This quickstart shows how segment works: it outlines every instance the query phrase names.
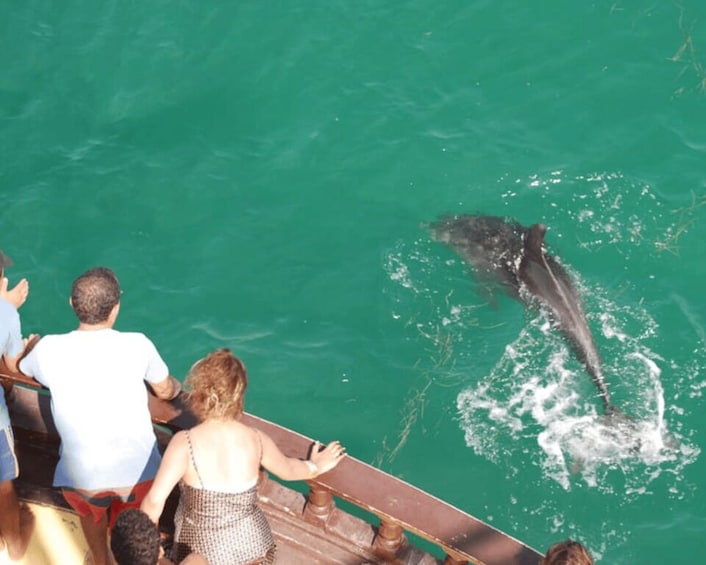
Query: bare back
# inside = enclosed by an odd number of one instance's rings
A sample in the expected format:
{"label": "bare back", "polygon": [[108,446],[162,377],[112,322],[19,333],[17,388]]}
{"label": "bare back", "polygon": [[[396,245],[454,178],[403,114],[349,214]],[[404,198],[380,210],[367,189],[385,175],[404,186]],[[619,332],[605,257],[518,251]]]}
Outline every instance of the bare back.
{"label": "bare back", "polygon": [[192,487],[225,492],[240,492],[253,486],[257,481],[262,453],[262,443],[258,432],[235,420],[207,420],[188,431],[187,442],[190,446],[190,454],[189,463],[182,479],[187,484]]}

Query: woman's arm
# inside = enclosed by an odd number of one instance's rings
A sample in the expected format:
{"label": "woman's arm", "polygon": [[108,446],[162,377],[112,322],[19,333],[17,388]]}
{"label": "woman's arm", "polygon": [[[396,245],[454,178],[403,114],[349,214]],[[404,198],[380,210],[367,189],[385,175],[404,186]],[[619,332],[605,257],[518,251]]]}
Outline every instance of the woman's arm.
{"label": "woman's arm", "polygon": [[317,441],[310,457],[307,461],[288,457],[283,454],[272,439],[264,432],[256,431],[260,436],[263,449],[261,463],[263,467],[284,480],[304,480],[311,479],[330,470],[337,465],[345,455],[345,450],[338,440],[331,442],[326,447],[319,451],[320,445]]}
{"label": "woman's arm", "polygon": [[166,500],[176,484],[184,475],[188,467],[189,452],[185,432],[181,431],[172,437],[162,459],[158,472],[150,489],[141,504],[141,510],[145,512],[153,522],[157,523],[162,512]]}

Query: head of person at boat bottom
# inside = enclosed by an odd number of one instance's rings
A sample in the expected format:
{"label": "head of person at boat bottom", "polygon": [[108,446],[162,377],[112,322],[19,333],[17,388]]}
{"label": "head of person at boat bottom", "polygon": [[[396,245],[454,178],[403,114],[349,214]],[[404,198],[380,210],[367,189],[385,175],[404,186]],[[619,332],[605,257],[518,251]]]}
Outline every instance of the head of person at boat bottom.
{"label": "head of person at boat bottom", "polygon": [[594,562],[587,549],[580,543],[570,539],[553,544],[547,551],[540,565],[594,565]]}
{"label": "head of person at boat bottom", "polygon": [[[111,534],[110,545],[117,565],[172,565],[172,562],[164,557],[164,553],[160,541],[160,535],[157,527],[146,514],[138,509],[128,509],[121,512],[117,518]],[[201,555],[191,554],[182,561],[180,565],[208,565],[206,561]]]}
{"label": "head of person at boat bottom", "polygon": [[267,564],[274,561],[275,543],[270,526],[263,511],[259,506],[257,489],[261,466],[283,480],[308,480],[333,469],[345,457],[345,448],[336,440],[324,447],[316,442],[307,460],[286,456],[268,434],[244,422],[242,417],[248,377],[244,363],[227,348],[214,351],[196,362],[189,371],[185,384],[188,391],[187,403],[200,422],[190,429],[178,432],[171,438],[152,486],[140,507],[157,524],[166,500],[178,482],[180,496],[175,518],[175,538],[171,558],[178,562],[188,553],[195,552],[204,556],[211,565],[228,565],[264,560]]}

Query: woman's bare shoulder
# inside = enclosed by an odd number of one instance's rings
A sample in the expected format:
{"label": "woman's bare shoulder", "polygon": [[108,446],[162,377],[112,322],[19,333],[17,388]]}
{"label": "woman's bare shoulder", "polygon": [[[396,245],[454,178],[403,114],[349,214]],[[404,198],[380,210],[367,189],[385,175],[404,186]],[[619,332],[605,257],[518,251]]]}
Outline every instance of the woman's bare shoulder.
{"label": "woman's bare shoulder", "polygon": [[169,442],[169,447],[176,448],[180,448],[187,447],[188,443],[188,438],[187,436],[188,430],[182,430],[175,433],[171,438]]}

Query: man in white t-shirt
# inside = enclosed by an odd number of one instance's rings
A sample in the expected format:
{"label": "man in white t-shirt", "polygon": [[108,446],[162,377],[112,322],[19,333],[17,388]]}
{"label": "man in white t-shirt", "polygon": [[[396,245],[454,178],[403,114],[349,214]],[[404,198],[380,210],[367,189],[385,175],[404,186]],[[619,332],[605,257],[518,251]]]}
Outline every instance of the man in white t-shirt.
{"label": "man in white t-shirt", "polygon": [[119,312],[121,290],[113,270],[97,266],[74,280],[70,302],[79,321],[78,329],[66,334],[44,336],[20,363],[19,370],[50,389],[52,414],[61,439],[60,456],[54,476],[54,486],[61,487],[63,495],[79,516],[95,565],[107,565],[111,562],[108,544],[108,530],[118,513],[125,508],[137,507],[148,490],[159,466],[160,458],[150,416],[145,380],[159,398],[174,399],[181,390],[179,382],[169,375],[168,369],[152,342],[143,333],[115,331],[113,327]]}

